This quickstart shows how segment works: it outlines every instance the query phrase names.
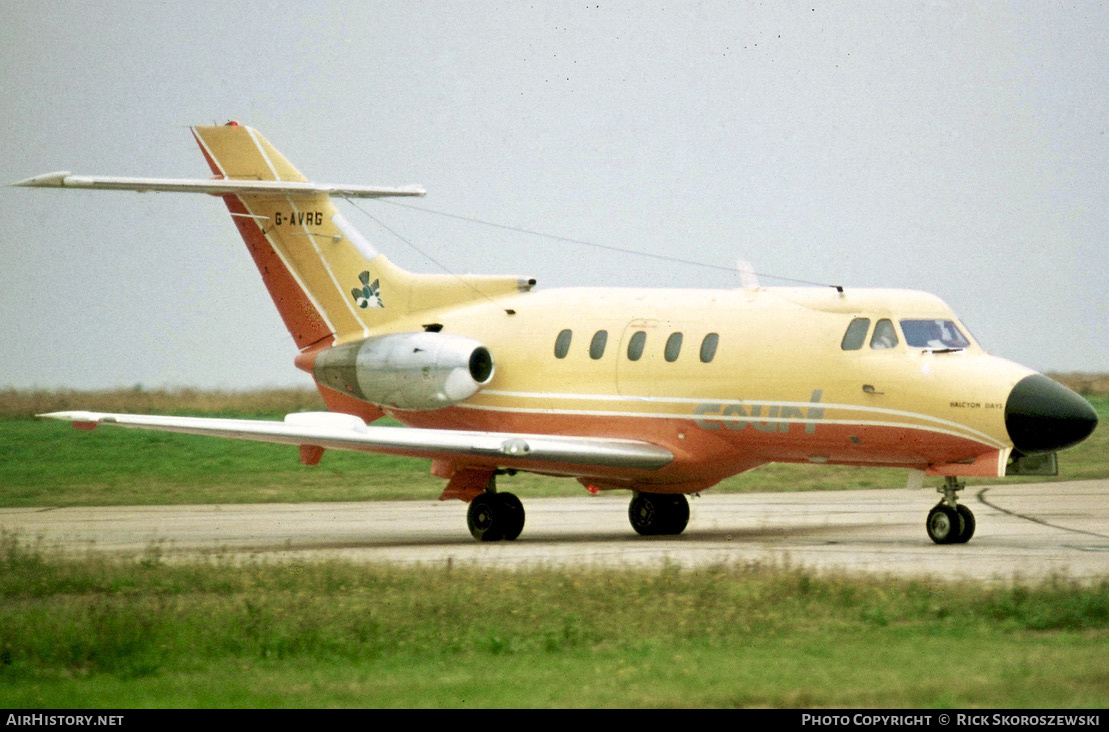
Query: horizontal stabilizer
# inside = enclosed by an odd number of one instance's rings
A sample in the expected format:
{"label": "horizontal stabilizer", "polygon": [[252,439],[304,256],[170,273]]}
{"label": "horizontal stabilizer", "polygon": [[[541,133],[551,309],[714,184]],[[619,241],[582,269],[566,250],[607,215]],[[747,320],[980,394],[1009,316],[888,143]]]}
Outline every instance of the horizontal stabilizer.
{"label": "horizontal stabilizer", "polygon": [[673,460],[673,453],[661,447],[641,441],[591,437],[561,436],[368,426],[355,416],[332,413],[290,414],[284,422],[256,420],[100,413],[83,411],[72,411],[37,415],[46,418],[73,422],[75,426],[85,429],[106,425],[297,445],[310,445],[325,448],[432,458],[467,458],[481,464],[509,465],[520,464],[549,466],[553,473],[557,465],[648,470],[663,468]]}
{"label": "horizontal stabilizer", "polygon": [[370,198],[423,196],[427,193],[421,186],[383,187],[290,181],[223,179],[186,179],[101,176],[79,176],[63,171],[28,178],[12,184],[12,186],[112,190],[125,190],[141,192],[174,192],[205,193],[214,195],[233,194],[294,194],[309,195],[322,193],[347,198]]}

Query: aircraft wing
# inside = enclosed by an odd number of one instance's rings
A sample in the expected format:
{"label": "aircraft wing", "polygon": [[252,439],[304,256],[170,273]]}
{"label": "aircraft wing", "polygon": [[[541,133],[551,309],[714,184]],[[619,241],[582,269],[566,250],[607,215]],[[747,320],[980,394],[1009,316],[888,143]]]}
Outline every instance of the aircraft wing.
{"label": "aircraft wing", "polygon": [[69,411],[37,415],[41,417],[71,422],[80,429],[92,429],[101,425],[215,436],[320,448],[381,453],[426,458],[470,458],[483,465],[536,468],[546,466],[556,473],[558,465],[641,470],[656,470],[670,463],[674,456],[669,450],[647,442],[597,437],[523,434],[370,426],[356,416],[329,412],[291,413],[282,421],[101,413],[84,411]]}

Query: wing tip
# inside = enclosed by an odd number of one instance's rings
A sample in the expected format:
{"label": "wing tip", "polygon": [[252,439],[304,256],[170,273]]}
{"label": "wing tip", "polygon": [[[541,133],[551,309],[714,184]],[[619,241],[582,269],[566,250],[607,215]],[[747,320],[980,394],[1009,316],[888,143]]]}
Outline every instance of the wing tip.
{"label": "wing tip", "polygon": [[112,415],[83,411],[67,411],[65,412],[58,412],[38,414],[34,416],[39,418],[70,422],[74,428],[82,430],[92,430],[102,423],[116,421]]}
{"label": "wing tip", "polygon": [[69,171],[58,171],[31,177],[9,184],[14,187],[64,187],[66,178],[73,174]]}

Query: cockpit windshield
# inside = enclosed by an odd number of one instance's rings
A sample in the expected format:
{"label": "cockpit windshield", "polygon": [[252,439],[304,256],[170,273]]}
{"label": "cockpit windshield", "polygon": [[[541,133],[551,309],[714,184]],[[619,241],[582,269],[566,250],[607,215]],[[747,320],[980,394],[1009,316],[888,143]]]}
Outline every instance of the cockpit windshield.
{"label": "cockpit windshield", "polygon": [[914,348],[937,349],[966,349],[970,344],[953,321],[938,319],[902,319],[900,323],[907,345]]}

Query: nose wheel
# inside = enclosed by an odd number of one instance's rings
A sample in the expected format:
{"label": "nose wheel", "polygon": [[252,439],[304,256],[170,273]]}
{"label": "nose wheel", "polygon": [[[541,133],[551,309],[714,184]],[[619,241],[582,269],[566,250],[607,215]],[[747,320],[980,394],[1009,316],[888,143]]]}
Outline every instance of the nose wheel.
{"label": "nose wheel", "polygon": [[957,492],[966,486],[953,477],[946,477],[944,486],[937,490],[945,496],[928,514],[926,522],[927,532],[932,541],[938,544],[946,544],[967,543],[972,537],[976,527],[974,515],[968,507],[957,503]]}

